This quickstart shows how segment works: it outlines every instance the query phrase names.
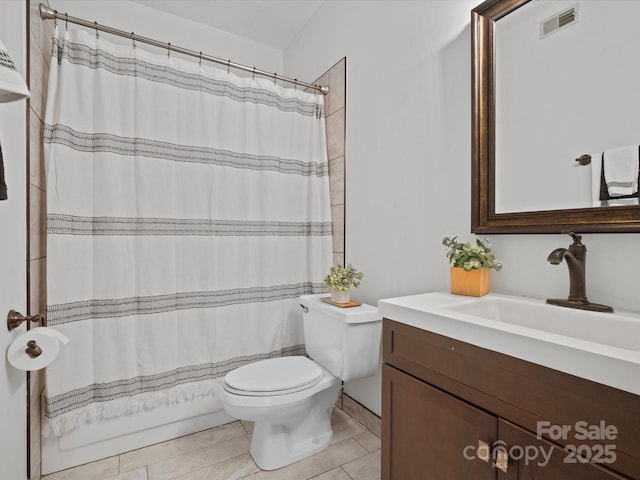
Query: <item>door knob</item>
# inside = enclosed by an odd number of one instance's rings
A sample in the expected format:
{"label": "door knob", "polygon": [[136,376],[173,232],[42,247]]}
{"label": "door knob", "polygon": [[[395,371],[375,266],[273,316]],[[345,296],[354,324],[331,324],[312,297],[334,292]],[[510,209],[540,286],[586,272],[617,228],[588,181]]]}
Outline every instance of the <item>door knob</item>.
{"label": "door knob", "polygon": [[44,316],[40,314],[30,316],[26,316],[14,310],[10,310],[7,316],[7,327],[9,331],[15,329],[25,321],[38,322],[44,320]]}

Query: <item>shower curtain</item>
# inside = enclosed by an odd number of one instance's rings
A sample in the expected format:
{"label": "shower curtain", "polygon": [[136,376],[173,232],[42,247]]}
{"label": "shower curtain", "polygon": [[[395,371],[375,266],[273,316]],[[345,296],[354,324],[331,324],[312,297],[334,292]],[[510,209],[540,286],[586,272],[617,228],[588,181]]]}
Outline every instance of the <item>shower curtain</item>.
{"label": "shower curtain", "polygon": [[46,371],[45,433],[61,434],[85,422],[131,414],[138,410],[215,393],[225,372],[248,362],[283,355],[304,354],[298,295],[325,292],[322,280],[331,264],[331,220],[322,96],[279,86],[273,80],[242,78],[228,71],[162,54],[154,54],[133,45],[116,45],[85,31],[68,30],[54,36],[45,126],[45,155],[47,171],[47,323],[72,339]]}

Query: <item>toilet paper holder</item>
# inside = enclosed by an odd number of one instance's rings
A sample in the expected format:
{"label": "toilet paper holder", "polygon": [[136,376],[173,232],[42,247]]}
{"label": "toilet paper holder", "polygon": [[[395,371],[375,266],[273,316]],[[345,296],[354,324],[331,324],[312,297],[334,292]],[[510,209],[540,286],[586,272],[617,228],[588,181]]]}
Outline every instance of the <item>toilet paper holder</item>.
{"label": "toilet paper holder", "polygon": [[30,316],[26,316],[14,310],[10,310],[7,316],[7,327],[9,331],[15,329],[25,321],[35,322],[44,321],[44,316],[40,314]]}
{"label": "toilet paper holder", "polygon": [[7,359],[12,366],[20,370],[31,371],[39,370],[48,366],[56,358],[60,351],[61,347],[70,342],[69,338],[55,329],[43,326],[35,326],[24,332],[12,341],[7,350]]}

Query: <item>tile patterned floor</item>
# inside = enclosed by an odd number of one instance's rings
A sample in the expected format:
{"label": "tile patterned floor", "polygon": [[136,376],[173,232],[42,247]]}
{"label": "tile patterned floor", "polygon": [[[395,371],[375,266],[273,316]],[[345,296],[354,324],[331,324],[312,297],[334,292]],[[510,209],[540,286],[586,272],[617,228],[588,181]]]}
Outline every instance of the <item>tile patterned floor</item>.
{"label": "tile patterned floor", "polygon": [[334,437],[331,445],[325,450],[311,457],[274,471],[261,471],[256,465],[248,452],[253,425],[249,422],[239,421],[200,432],[45,476],[41,480],[266,480],[375,480],[380,478],[380,439],[340,409],[335,408],[332,418]]}

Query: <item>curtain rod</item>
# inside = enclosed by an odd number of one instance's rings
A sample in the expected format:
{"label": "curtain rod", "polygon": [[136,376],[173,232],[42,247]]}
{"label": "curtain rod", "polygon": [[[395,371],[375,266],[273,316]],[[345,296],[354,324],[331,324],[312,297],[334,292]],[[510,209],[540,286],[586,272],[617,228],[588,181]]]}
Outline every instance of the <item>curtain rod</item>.
{"label": "curtain rod", "polygon": [[291,83],[316,90],[326,95],[329,91],[329,87],[311,84],[298,80],[268,72],[251,67],[215,57],[191,50],[138,35],[102,25],[95,22],[91,22],[78,18],[63,14],[41,3],[40,2],[39,9],[41,18],[47,20],[58,19],[73,23],[96,30],[123,37],[128,38],[135,42],[141,42],[172,51],[231,67],[255,74]]}

